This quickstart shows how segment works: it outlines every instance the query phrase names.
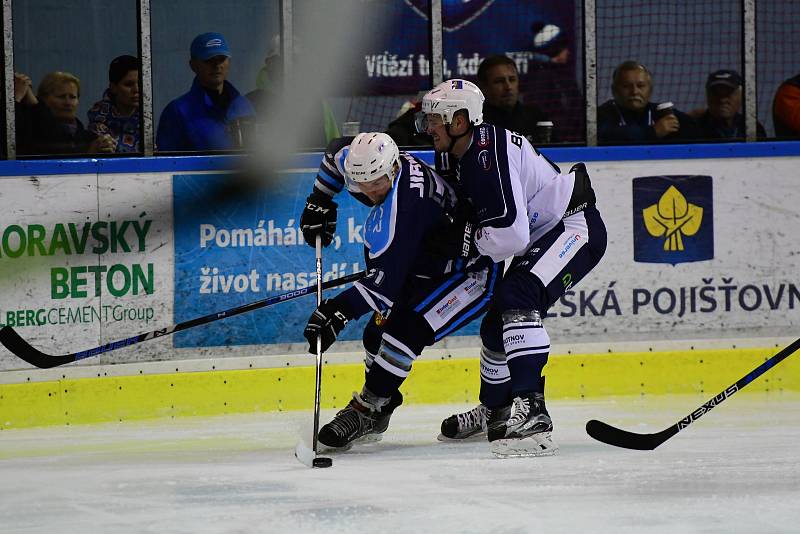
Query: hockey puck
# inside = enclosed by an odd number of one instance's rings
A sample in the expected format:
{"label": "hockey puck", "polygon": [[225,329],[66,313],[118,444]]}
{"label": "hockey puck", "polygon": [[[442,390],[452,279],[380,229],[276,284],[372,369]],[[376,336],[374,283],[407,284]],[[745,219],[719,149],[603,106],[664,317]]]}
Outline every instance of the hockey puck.
{"label": "hockey puck", "polygon": [[315,457],[312,462],[312,467],[323,468],[327,468],[332,466],[332,459],[328,457]]}

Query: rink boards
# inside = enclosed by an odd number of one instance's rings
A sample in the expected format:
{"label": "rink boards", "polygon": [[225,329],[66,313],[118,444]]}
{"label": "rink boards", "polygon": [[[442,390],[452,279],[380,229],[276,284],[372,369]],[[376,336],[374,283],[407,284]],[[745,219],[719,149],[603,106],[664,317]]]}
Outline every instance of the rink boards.
{"label": "rink boards", "polygon": [[[49,425],[63,425],[144,419],[159,417],[199,416],[284,410],[313,409],[314,389],[314,366],[196,371],[201,367],[191,364],[144,375],[150,364],[127,364],[128,368],[115,372],[107,368],[93,367],[85,370],[93,377],[64,378],[34,382],[0,384],[0,411],[5,429]],[[622,395],[693,394],[704,400],[713,397],[778,351],[777,347],[742,349],[718,349],[598,354],[553,354],[546,368],[548,399],[590,399]],[[402,388],[406,404],[476,403],[479,391],[478,358],[420,360]],[[363,364],[328,364],[324,368],[321,407],[342,408],[363,382]],[[800,390],[800,358],[790,358],[749,386],[747,390],[775,393]],[[206,368],[214,367],[206,361]]]}
{"label": "rink boards", "polygon": [[[800,151],[793,142],[745,146],[579,149],[555,149],[546,153],[564,168],[579,160],[586,161],[609,232],[609,248],[601,265],[554,306],[546,323],[555,346],[548,369],[548,396],[576,398],[686,391],[713,395],[793,339],[800,330],[800,259],[797,172]],[[168,158],[71,162],[3,162],[0,192],[4,207],[0,220],[0,323],[11,325],[38,349],[55,355],[79,351],[313,284],[314,251],[303,243],[298,226],[303,201],[312,184],[319,155],[298,157],[298,168],[245,195],[234,194],[236,158]],[[313,400],[313,357],[304,354],[302,328],[314,304],[309,296],[48,371],[35,370],[0,347],[0,419],[4,428],[151,417],[308,408]],[[450,402],[477,399],[477,322],[423,355],[406,386],[408,402]],[[325,252],[325,280],[363,270],[360,227],[367,210],[342,194],[336,243]],[[347,328],[338,352],[328,355],[323,401],[326,406],[341,406],[363,381],[358,345],[362,322]],[[750,387],[800,390],[798,369],[791,358]]]}

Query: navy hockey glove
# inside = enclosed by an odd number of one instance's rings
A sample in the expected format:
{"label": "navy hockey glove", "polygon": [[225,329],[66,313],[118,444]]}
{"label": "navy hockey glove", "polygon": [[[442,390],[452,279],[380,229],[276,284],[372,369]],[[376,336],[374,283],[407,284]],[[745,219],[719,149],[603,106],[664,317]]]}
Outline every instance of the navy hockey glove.
{"label": "navy hockey glove", "polygon": [[335,342],[338,335],[347,323],[348,319],[345,313],[335,301],[331,299],[325,299],[314,312],[309,319],[304,331],[304,335],[309,343],[309,352],[316,355],[317,347],[317,339],[320,334],[322,339],[321,348],[323,353]]}
{"label": "navy hockey glove", "polygon": [[317,234],[321,234],[322,247],[327,247],[332,241],[335,233],[337,221],[337,204],[328,196],[315,190],[308,196],[300,221],[300,229],[307,244],[314,248]]}
{"label": "navy hockey glove", "polygon": [[476,226],[470,219],[472,211],[471,206],[465,202],[459,202],[453,211],[446,213],[443,217],[443,224],[438,231],[429,233],[425,239],[424,249],[434,256],[448,258],[457,258],[468,260],[480,255],[475,245]]}

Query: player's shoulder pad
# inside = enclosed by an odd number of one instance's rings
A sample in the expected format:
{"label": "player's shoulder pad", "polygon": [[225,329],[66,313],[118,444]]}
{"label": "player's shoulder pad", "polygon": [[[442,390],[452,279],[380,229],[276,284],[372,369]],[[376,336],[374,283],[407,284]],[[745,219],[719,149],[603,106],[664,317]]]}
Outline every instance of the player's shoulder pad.
{"label": "player's shoulder pad", "polygon": [[471,158],[474,160],[470,163],[477,170],[486,172],[491,171],[496,167],[495,156],[496,150],[495,146],[496,142],[495,138],[496,130],[491,124],[482,124],[474,127],[473,140],[473,148]]}
{"label": "player's shoulder pad", "polygon": [[344,160],[346,157],[349,150],[349,146],[352,141],[353,137],[349,136],[332,139],[328,144],[325,151],[325,159],[329,161],[332,165],[336,166],[340,173],[344,173]]}
{"label": "player's shoulder pad", "polygon": [[345,136],[343,137],[338,137],[331,140],[326,147],[325,152],[331,155],[335,154],[344,147],[348,147],[354,138],[351,136]]}
{"label": "player's shoulder pad", "polygon": [[380,256],[384,251],[388,249],[394,239],[397,216],[398,199],[397,199],[400,181],[398,179],[382,204],[373,207],[368,215],[363,228],[365,245],[369,251],[369,257],[374,258]]}
{"label": "player's shoulder pad", "polygon": [[473,142],[480,150],[489,148],[493,144],[494,132],[494,127],[487,123],[483,123],[474,128],[473,137]]}
{"label": "player's shoulder pad", "polygon": [[431,177],[434,172],[424,161],[406,152],[401,152],[400,163],[401,161],[401,169],[400,174],[397,180],[398,188],[402,191],[399,193],[404,199],[408,197],[408,201],[402,202],[400,207],[404,209],[412,209],[413,199],[423,199],[428,197],[428,190],[431,186]]}

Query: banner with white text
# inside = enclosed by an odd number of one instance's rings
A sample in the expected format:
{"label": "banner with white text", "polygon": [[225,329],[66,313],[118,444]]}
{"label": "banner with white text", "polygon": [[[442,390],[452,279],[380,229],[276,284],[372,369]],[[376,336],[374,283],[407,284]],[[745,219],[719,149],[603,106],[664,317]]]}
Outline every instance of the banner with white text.
{"label": "banner with white text", "polygon": [[[314,179],[312,170],[290,171],[279,185],[241,198],[220,194],[231,173],[124,173],[13,177],[0,180],[4,209],[0,214],[0,324],[12,326],[37,349],[56,354],[75,352],[315,284],[314,250],[303,242],[298,220]],[[591,162],[587,165],[609,235],[608,250],[600,265],[550,309],[545,323],[555,345],[622,342],[749,337],[786,337],[800,331],[800,219],[796,172],[800,157]],[[315,304],[314,294],[93,358],[92,363],[113,363],[236,355],[236,346],[250,354],[302,352],[302,329]],[[325,281],[364,269],[362,225],[369,210],[344,193],[338,197],[339,219],[335,242],[323,252]],[[29,367],[0,346],[0,370]],[[360,340],[363,322],[348,324],[340,339]],[[477,335],[479,321],[475,321],[456,335]]]}

